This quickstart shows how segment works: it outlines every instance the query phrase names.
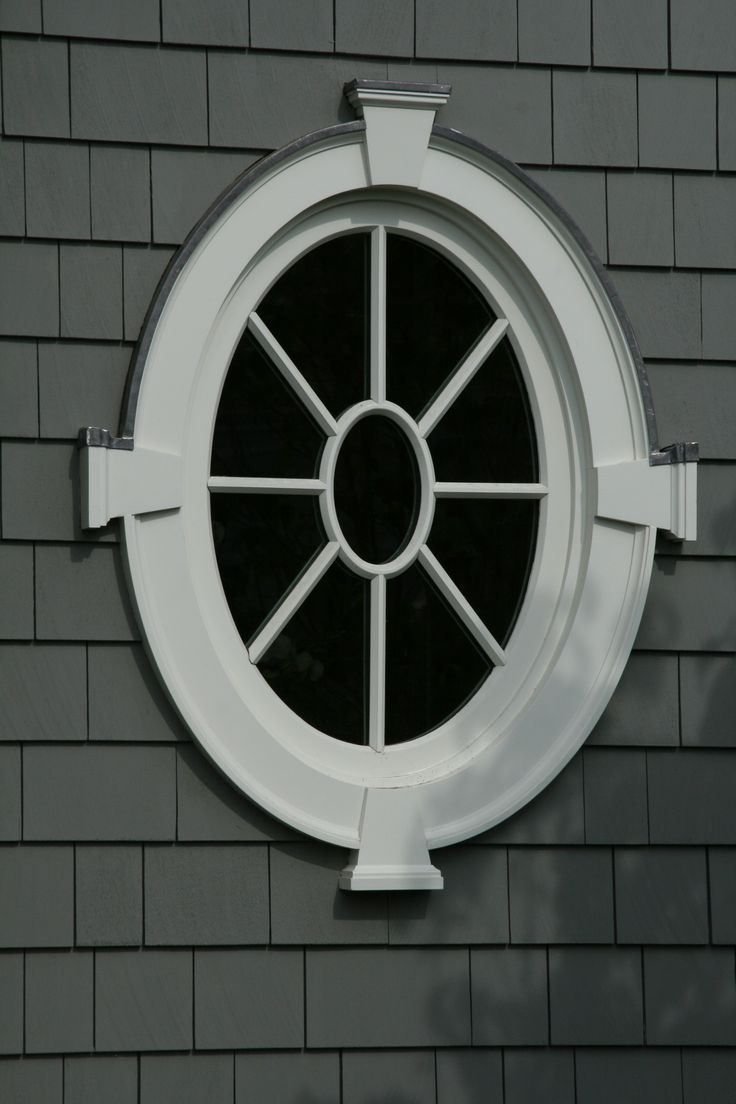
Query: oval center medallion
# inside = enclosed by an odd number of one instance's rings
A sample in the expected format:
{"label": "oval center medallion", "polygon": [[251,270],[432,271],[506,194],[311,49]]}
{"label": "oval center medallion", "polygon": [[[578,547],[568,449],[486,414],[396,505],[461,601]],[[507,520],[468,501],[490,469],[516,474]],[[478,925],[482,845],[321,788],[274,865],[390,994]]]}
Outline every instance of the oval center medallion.
{"label": "oval center medallion", "polygon": [[372,414],[362,418],[348,431],[338,454],[334,478],[334,497],[336,513],[345,539],[356,554],[369,563],[382,564],[392,560],[406,545],[416,526],[419,498],[419,473],[415,455],[407,435],[395,421],[385,415]]}

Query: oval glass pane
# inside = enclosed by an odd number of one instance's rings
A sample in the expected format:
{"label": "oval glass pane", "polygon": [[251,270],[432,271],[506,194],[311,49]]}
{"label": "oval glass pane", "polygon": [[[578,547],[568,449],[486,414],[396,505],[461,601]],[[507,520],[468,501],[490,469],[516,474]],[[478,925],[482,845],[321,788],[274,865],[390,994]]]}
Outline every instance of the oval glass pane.
{"label": "oval glass pane", "polygon": [[339,522],[346,540],[357,554],[370,563],[381,564],[393,559],[405,545],[412,533],[416,522],[419,476],[413,450],[403,430],[392,420],[385,416],[377,414],[361,418],[348,433],[340,449],[335,470],[335,503]]}

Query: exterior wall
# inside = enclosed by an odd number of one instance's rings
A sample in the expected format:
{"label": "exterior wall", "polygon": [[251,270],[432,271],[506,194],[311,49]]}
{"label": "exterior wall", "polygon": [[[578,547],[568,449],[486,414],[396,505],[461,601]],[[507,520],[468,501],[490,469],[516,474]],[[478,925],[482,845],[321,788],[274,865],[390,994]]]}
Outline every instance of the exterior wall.
{"label": "exterior wall", "polygon": [[[600,0],[542,0],[426,0],[297,0],[228,0],[149,0],[1,0],[3,133],[0,154],[0,429],[3,438],[0,653],[0,1099],[15,1104],[159,1104],[164,1101],[400,1104],[586,1104],[641,1100],[651,1104],[717,1104],[732,1100],[736,1081],[736,811],[736,417],[736,8],[726,0]],[[344,853],[299,837],[240,798],[209,768],[166,704],[145,659],[124,588],[117,530],[94,536],[80,532],[74,438],[80,425],[116,425],[129,356],[156,281],[173,251],[217,191],[262,152],[352,114],[341,96],[342,81],[355,76],[451,81],[455,93],[437,121],[466,131],[521,163],[570,209],[608,265],[634,320],[652,380],[662,442],[696,438],[701,444],[699,540],[685,547],[662,544],[637,647],[611,705],[586,747],[540,798],[504,825],[439,857],[447,888],[438,894],[344,895],[335,888]]]}

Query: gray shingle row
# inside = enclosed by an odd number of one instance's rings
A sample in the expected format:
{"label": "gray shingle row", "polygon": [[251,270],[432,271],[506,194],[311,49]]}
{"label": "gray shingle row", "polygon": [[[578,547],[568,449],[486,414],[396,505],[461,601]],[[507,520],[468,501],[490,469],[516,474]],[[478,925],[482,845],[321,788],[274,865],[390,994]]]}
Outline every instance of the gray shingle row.
{"label": "gray shingle row", "polygon": [[[19,1013],[25,1028],[25,1052],[31,1054],[113,1051],[301,1049],[329,1049],[532,1046],[635,1047],[646,1041],[650,1047],[733,1046],[736,1039],[736,991],[733,948],[561,948],[474,949],[396,950],[377,949],[307,950],[305,971],[302,951],[296,949],[51,951],[27,953],[22,971],[18,953],[0,956],[6,997],[1,1018],[3,1053],[15,1053],[22,1042]],[[448,1066],[442,1075],[449,1081],[460,1072]]]}
{"label": "gray shingle row", "polygon": [[[438,857],[448,891],[440,898],[387,901],[382,895],[354,899],[338,893],[335,875],[345,856],[313,844],[272,849],[269,868],[264,846],[141,846],[129,845],[79,845],[76,850],[76,884],[72,901],[70,848],[32,846],[0,849],[0,884],[16,898],[1,924],[4,946],[152,946],[294,944],[386,944],[400,945],[503,944],[733,944],[736,935],[735,848],[712,848],[707,862],[704,847],[532,849],[511,849],[507,884],[505,851],[470,848]],[[56,890],[48,918],[36,920],[31,914],[45,878]],[[3,761],[14,757],[18,798],[18,748],[2,748]],[[324,870],[330,879],[316,877],[308,884],[311,866]],[[16,840],[21,811],[16,799],[16,832],[2,837]],[[496,868],[496,884],[483,876]],[[12,812],[11,804],[2,811],[6,822]],[[21,881],[24,860],[30,873]]]}
{"label": "gray shingle row", "polygon": [[[680,656],[650,653],[633,653],[612,699],[588,742],[588,747],[637,745],[645,747],[686,745],[708,747],[727,747],[736,745],[736,730],[732,722],[736,709],[736,682],[734,678],[734,660],[730,655],[702,654],[684,654]],[[710,525],[707,509],[701,509],[699,522],[705,530],[703,543],[711,533],[724,540],[732,521],[730,516],[722,526]],[[588,750],[586,754],[586,791],[598,753]],[[704,498],[709,487],[704,476],[712,469],[704,464],[699,473]],[[610,776],[611,796],[615,803],[615,775]],[[588,842],[616,842],[612,839],[593,840],[588,832]],[[596,792],[596,804],[603,796],[602,792]],[[585,812],[590,815],[592,810],[589,802]],[[617,761],[615,757],[608,757],[611,764]],[[681,550],[674,544],[673,549],[681,554]],[[700,551],[700,540],[695,546]],[[622,768],[626,758],[621,757]]]}
{"label": "gray shingle row", "polygon": [[79,644],[52,644],[2,643],[0,647],[0,741],[84,741],[87,737],[87,679],[85,647]]}
{"label": "gray shingle row", "polygon": [[175,749],[163,746],[90,746],[31,745],[24,750],[24,840],[171,840],[175,838],[176,806]]}
{"label": "gray shingle row", "polygon": [[66,1104],[139,1104],[158,1104],[163,1099],[175,1099],[182,1104],[194,1104],[205,1096],[215,1104],[255,1104],[272,1094],[282,1104],[302,1104],[305,1099],[327,1104],[364,1104],[384,1097],[401,1083],[404,1104],[421,1104],[435,1095],[435,1059],[437,1104],[535,1104],[542,1097],[551,1104],[616,1104],[620,1101],[646,1100],[648,1104],[667,1104],[684,1099],[684,1104],[729,1104],[736,1065],[736,1056],[729,1049],[620,1048],[610,1049],[591,1047],[574,1051],[568,1048],[538,1049],[513,1048],[504,1052],[479,1048],[430,1051],[374,1052],[347,1051],[342,1057],[342,1077],[337,1053],[242,1053],[233,1055],[143,1055],[140,1064],[140,1098],[137,1062],[133,1057],[89,1057],[10,1059],[0,1061],[0,1090],[17,1104],[61,1104],[63,1092]]}
{"label": "gray shingle row", "polygon": [[[697,1045],[710,1039],[724,1045],[736,1041],[736,990],[733,949],[645,949],[643,978],[641,953],[637,948],[550,948],[548,989],[547,952],[542,948],[473,949],[469,957],[473,1044],[488,1046],[544,1045],[549,1041],[557,1045],[640,1045],[644,1040],[644,992],[646,996],[647,1041],[652,1045]],[[469,1029],[467,959],[460,951],[436,950],[430,954],[417,950],[337,950],[307,951],[306,992],[307,1041],[309,1046],[379,1047],[398,1046],[467,1045]]]}
{"label": "gray shingle row", "polygon": [[[656,558],[644,612],[636,641],[637,647],[650,650],[732,652],[736,650],[736,561],[729,559],[677,559],[668,556]],[[717,602],[713,602],[713,594],[719,595]]]}
{"label": "gray shingle row", "polygon": [[90,342],[41,342],[38,348],[38,387],[39,433],[42,438],[48,438],[76,440],[79,429],[86,425],[117,428],[120,417],[121,402],[131,354],[131,346]]}
{"label": "gray shingle row", "polygon": [[588,745],[639,745],[643,746],[674,745],[679,744],[679,705],[678,662],[676,656],[635,652],[631,655],[621,678],[607,707],[588,741]]}
{"label": "gray shingle row", "polygon": [[76,37],[108,38],[126,40],[158,41],[160,37],[160,0],[127,0],[123,6],[113,0],[43,0],[43,29],[45,34]]}
{"label": "gray shingle row", "polygon": [[253,162],[254,155],[211,150],[195,150],[153,149],[152,154],[151,179],[153,214],[153,237],[155,242],[180,244],[219,193]]}
{"label": "gray shingle row", "polygon": [[[120,415],[120,406],[130,359],[131,346],[116,343],[82,342],[41,342],[37,351],[35,342],[4,340],[0,342],[0,435],[11,437],[43,437],[75,439],[82,425],[97,425],[117,429]],[[127,276],[129,331],[137,337],[150,294],[169,255],[169,251],[136,250],[129,260]],[[24,273],[15,268],[15,275],[22,278]]]}
{"label": "gray shingle row", "polygon": [[733,795],[736,782],[736,755],[727,750],[686,748],[676,751],[647,751],[650,839],[653,844],[736,844],[736,822],[733,815]]}
{"label": "gray shingle row", "polygon": [[[615,269],[611,274],[633,323],[642,354],[647,358],[665,360],[731,360],[733,354],[736,324],[731,306],[736,285],[736,276],[728,272],[661,271],[645,269]],[[703,458],[729,458],[729,454],[710,450],[714,447],[706,440]],[[667,418],[670,406],[665,393],[662,402],[656,405],[658,417]],[[714,399],[714,391],[707,390],[700,403],[719,403],[721,398]],[[701,393],[704,389],[690,371],[689,380]],[[700,428],[696,424],[687,431],[692,436]],[[707,423],[702,427],[706,436],[710,428]],[[729,374],[720,372],[726,382]],[[698,413],[698,404],[694,403],[694,413]],[[714,379],[714,387],[718,387],[718,380]]]}
{"label": "gray shingle row", "polygon": [[119,46],[106,43],[74,43],[70,45],[71,137],[136,142],[159,142],[206,146],[208,139],[206,59],[204,50],[162,49],[151,46]]}
{"label": "gray shingle row", "polygon": [[607,219],[606,212],[606,180],[604,171],[588,171],[573,169],[532,169],[529,174],[562,205],[582,229],[600,258],[605,261],[609,255]]}
{"label": "gray shingle row", "polygon": [[139,647],[123,645],[90,645],[87,653],[82,644],[21,644],[5,643],[0,645],[0,741],[85,741],[89,733],[90,740],[135,742],[181,740],[185,735]]}
{"label": "gray shingle row", "polygon": [[736,177],[726,176],[674,175],[675,250],[677,266],[732,269],[736,266],[736,237],[730,228],[736,199]]}
{"label": "gray shingle row", "polygon": [[[73,544],[42,544],[35,548],[35,599],[36,637],[40,640],[74,640],[127,641],[139,638],[123,573],[122,559],[118,548],[102,544],[77,543]],[[25,547],[17,545],[3,545],[2,552]]]}
{"label": "gray shingle row", "polygon": [[42,30],[42,19],[41,0],[2,0],[0,7],[0,30],[4,31],[36,34],[40,34]]}
{"label": "gray shingle row", "polygon": [[585,840],[585,819],[583,761],[582,753],[578,753],[572,760],[541,793],[518,812],[487,832],[473,838],[469,843],[486,843],[520,845],[550,844],[567,845],[583,844]]}
{"label": "gray shingle row", "polygon": [[[266,944],[269,938],[268,861],[265,847],[219,846],[142,847],[129,845],[83,845],[76,848],[74,915],[76,946],[81,947],[137,946],[145,942],[148,946]],[[19,902],[17,916],[8,919],[6,933],[12,946],[59,945],[69,928],[60,923],[24,938],[23,923],[34,898]],[[20,860],[16,851],[0,850],[0,870],[4,880],[12,889]],[[40,865],[41,847],[32,852]]]}
{"label": "gray shingle row", "polygon": [[[708,460],[736,460],[736,425],[731,413],[736,407],[736,372],[732,364],[650,363],[647,369],[653,393],[660,441],[666,443],[681,440],[698,440],[701,458]],[[732,319],[733,312],[728,305],[728,287],[724,285],[721,319],[722,330],[736,329]],[[727,275],[718,275],[713,279],[730,282],[732,295],[736,290],[736,280]],[[722,357],[731,357],[724,344]],[[703,278],[705,289],[710,277],[706,273]],[[707,486],[708,475],[704,477]]]}
{"label": "gray shingle row", "polygon": [[[41,0],[4,0],[0,13],[0,31],[54,35],[168,43],[321,51],[333,49],[333,0],[312,0],[306,5],[295,0],[252,0],[249,36],[248,6],[240,0],[212,0],[205,8],[191,0],[151,0],[133,0],[123,8],[109,0],[44,0],[42,17]],[[459,0],[452,21],[436,0],[416,0],[416,51],[418,56],[511,61],[517,58],[516,6],[509,0],[495,0],[490,9],[476,0]],[[668,3],[661,0],[643,6],[630,0],[613,6],[603,0],[592,0],[592,59],[597,66],[666,68],[668,57]],[[522,61],[586,66],[590,64],[591,10],[590,0],[567,0],[553,11],[538,0],[519,0],[518,57]],[[711,0],[706,10],[696,12],[686,0],[672,0],[670,42],[674,69],[736,71],[734,14],[727,0]],[[357,42],[364,53],[410,56],[414,49],[414,3],[403,0],[393,16],[393,34],[387,43],[375,33],[362,33],[365,17],[353,0],[335,0],[334,13],[337,50],[354,49]],[[375,0],[369,12],[375,24],[381,24],[385,5]]]}
{"label": "gray shingle row", "polygon": [[[254,154],[207,150],[154,149],[151,154],[141,147],[26,141],[24,170],[23,142],[5,138],[0,145],[2,204],[0,211],[0,233],[12,236],[49,237],[150,242],[179,244],[222,189],[253,162]],[[615,265],[679,267],[732,268],[736,262],[736,245],[723,230],[733,206],[736,178],[693,175],[675,175],[656,172],[609,172],[607,183],[602,172],[565,169],[532,171],[532,175],[563,204],[585,231],[600,256]],[[68,336],[109,337],[107,332],[96,333],[72,317],[66,320]],[[508,151],[508,140],[499,134],[501,150]]]}
{"label": "gray shingle row", "polygon": [[15,336],[78,338],[105,341],[135,340],[156,284],[171,255],[170,250],[75,242],[57,244],[35,241],[0,241],[0,333]]}
{"label": "gray shingle row", "polygon": [[197,748],[182,746],[177,751],[177,838],[182,841],[259,842],[268,840],[289,841],[299,837],[292,829],[271,817],[239,793],[211,766]]}

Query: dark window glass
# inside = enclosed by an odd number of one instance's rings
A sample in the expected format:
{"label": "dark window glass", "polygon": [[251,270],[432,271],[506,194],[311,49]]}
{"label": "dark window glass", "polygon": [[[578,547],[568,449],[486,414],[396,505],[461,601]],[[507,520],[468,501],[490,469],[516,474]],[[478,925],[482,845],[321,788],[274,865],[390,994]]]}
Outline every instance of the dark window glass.
{"label": "dark window glass", "polygon": [[504,646],[508,640],[526,589],[535,550],[539,504],[537,500],[439,499],[436,503],[434,521],[428,543],[432,551],[499,643]]}
{"label": "dark window glass", "polygon": [[[261,659],[258,669],[283,701],[309,724],[338,739],[357,744],[368,743],[369,634],[370,583],[335,560]],[[334,415],[367,397],[369,321],[369,234],[358,233],[331,240],[300,259],[277,281],[258,308],[260,316]],[[466,276],[434,250],[396,233],[387,238],[387,397],[418,418],[496,317]],[[385,734],[388,745],[414,739],[452,718],[494,668],[418,563],[387,582]],[[221,579],[236,626],[246,644],[252,640],[326,542],[316,495],[212,493],[210,499],[214,542]],[[503,647],[507,642],[527,586],[536,544],[540,503],[534,499],[439,498],[428,545],[467,600]],[[324,438],[294,391],[247,331],[239,343],[226,378],[214,428],[212,475],[309,478],[317,474]],[[538,461],[530,404],[512,345],[506,338],[491,354],[427,439],[438,480],[451,482],[538,482]],[[335,470],[335,505],[344,537],[357,554],[376,565],[394,558],[415,531],[420,482],[413,450],[404,430],[383,414],[369,414],[356,423],[343,441]]]}
{"label": "dark window glass", "polygon": [[315,473],[324,437],[279,371],[264,354],[251,335],[246,332],[239,343],[230,365],[221,396],[214,432],[211,473],[218,476],[312,477]]}
{"label": "dark window glass", "polygon": [[324,541],[316,500],[310,496],[280,495],[245,495],[216,493],[209,497],[216,555],[224,591],[237,628],[245,643],[249,642],[272,611],[281,601],[293,583]]}
{"label": "dark window glass", "polygon": [[367,299],[368,290],[369,234],[355,233],[335,238],[307,253],[291,266],[269,291],[256,310],[262,319],[333,415],[337,416],[346,408],[367,397],[369,314]]}
{"label": "dark window glass", "polygon": [[471,282],[438,252],[415,240],[398,234],[387,234],[387,397],[404,408],[416,419],[495,318],[490,306]]}
{"label": "dark window glass", "polygon": [[479,650],[419,566],[415,564],[402,574],[387,581],[386,690],[385,738],[388,745],[415,738],[435,728],[454,714],[482,683],[492,668],[490,661]]}
{"label": "dark window glass", "polygon": [[437,479],[442,481],[507,482],[536,482],[538,478],[537,454],[532,420],[526,391],[511,343],[505,338],[489,356],[428,437]]}
{"label": "dark window glass", "polygon": [[382,415],[370,415],[360,420],[348,433],[338,455],[335,474],[335,503],[341,528],[346,539],[356,553],[371,563],[383,563],[394,557],[412,533],[416,515],[418,473],[413,451],[403,430],[393,421]]}
{"label": "dark window glass", "polygon": [[367,600],[368,582],[350,572],[339,561],[334,563],[307,598],[259,663],[259,669],[275,691],[294,712],[323,732],[347,742],[362,744],[366,743],[366,676]]}

